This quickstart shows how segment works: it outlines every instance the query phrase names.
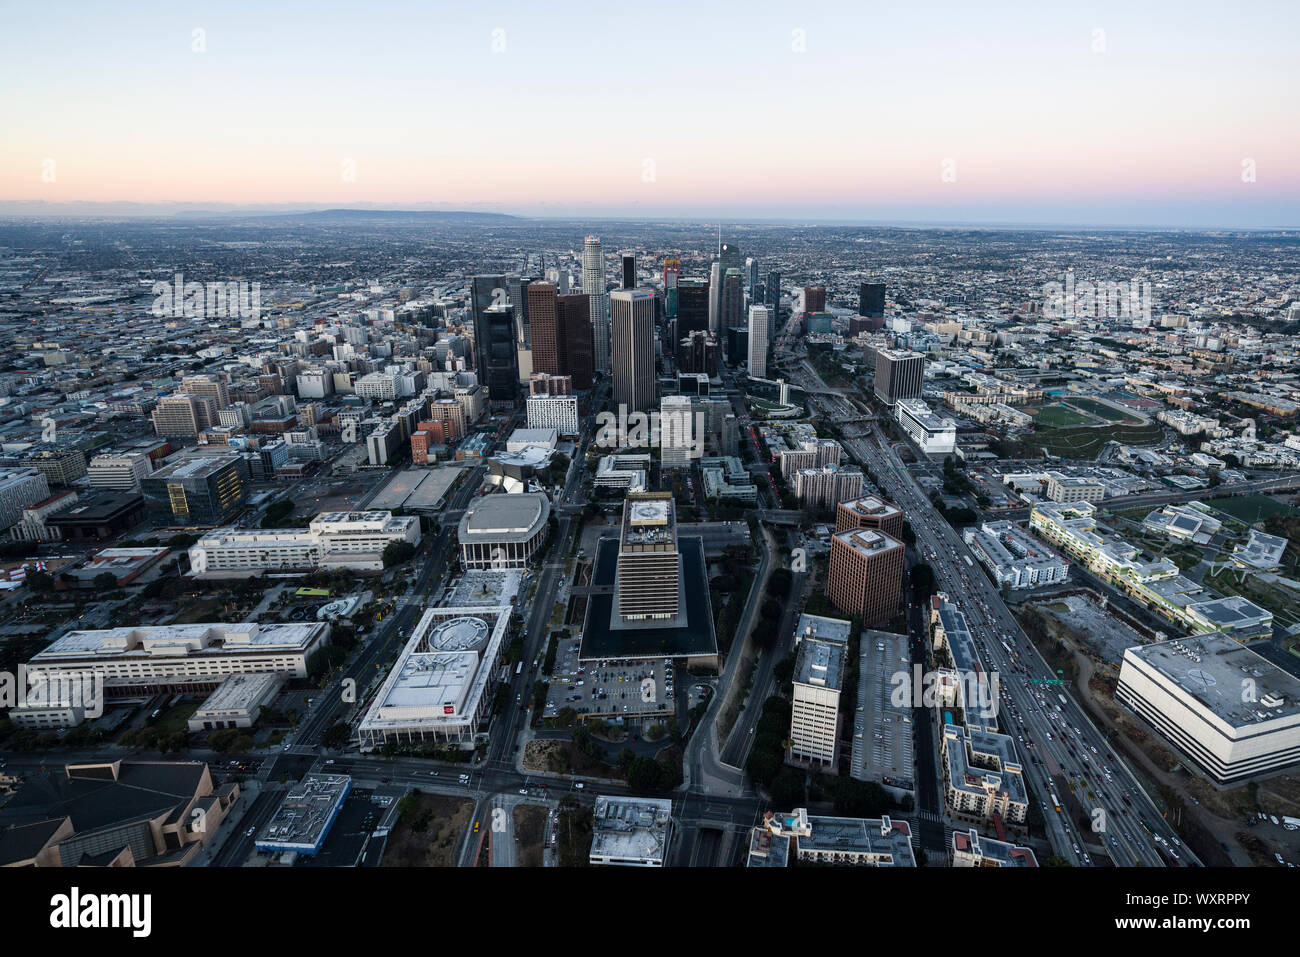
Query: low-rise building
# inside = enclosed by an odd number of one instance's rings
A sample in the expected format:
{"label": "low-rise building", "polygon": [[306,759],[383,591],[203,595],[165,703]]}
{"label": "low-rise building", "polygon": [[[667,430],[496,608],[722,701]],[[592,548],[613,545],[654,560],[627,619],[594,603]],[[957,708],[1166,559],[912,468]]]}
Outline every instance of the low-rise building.
{"label": "low-rise building", "polygon": [[383,569],[383,552],[388,545],[397,542],[417,545],[421,537],[419,518],[414,516],[394,516],[391,512],[374,510],[363,512],[331,512],[317,515],[306,529],[263,530],[229,527],[216,530],[205,535],[189,549],[191,575],[201,578],[245,577],[259,575],[268,571],[313,570],[318,568],[378,571]]}
{"label": "low-rise building", "polygon": [[910,826],[904,821],[894,821],[888,816],[877,819],[846,818],[811,815],[802,807],[787,813],[765,812],[763,825],[752,829],[747,865],[753,867],[788,866],[793,846],[793,859],[806,863],[846,866],[915,867]]}
{"label": "low-rise building", "polygon": [[1300,762],[1300,680],[1227,635],[1209,633],[1126,649],[1115,697],[1145,721],[1217,783],[1227,783],[1278,770]]}
{"label": "low-rise building", "polygon": [[989,570],[998,585],[1016,589],[1028,589],[1065,582],[1068,576],[1069,561],[1010,521],[986,522],[978,528],[966,528],[962,537],[972,552]]}
{"label": "low-rise building", "polygon": [[592,865],[612,865],[642,867],[662,867],[666,865],[667,852],[672,836],[672,801],[666,798],[611,797],[601,795],[596,797],[593,813],[593,832],[589,861]]}
{"label": "low-rise building", "polygon": [[1015,868],[1038,867],[1038,862],[1032,849],[981,835],[974,829],[953,832],[953,854],[952,867],[1011,867]]}

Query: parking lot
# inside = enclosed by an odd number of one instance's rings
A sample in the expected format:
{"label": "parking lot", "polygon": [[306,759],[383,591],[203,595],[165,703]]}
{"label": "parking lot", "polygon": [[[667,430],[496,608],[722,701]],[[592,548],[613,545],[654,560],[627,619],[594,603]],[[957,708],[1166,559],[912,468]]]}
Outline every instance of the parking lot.
{"label": "parking lot", "polygon": [[647,719],[666,720],[676,707],[676,669],[667,659],[645,660],[609,660],[578,662],[580,639],[573,638],[561,641],[552,676],[544,717],[553,717],[568,706],[583,716],[626,719],[634,722]]}

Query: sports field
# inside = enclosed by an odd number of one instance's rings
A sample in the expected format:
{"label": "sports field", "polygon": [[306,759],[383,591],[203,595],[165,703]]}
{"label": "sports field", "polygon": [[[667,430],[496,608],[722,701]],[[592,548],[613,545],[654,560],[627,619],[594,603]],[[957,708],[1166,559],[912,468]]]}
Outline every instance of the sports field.
{"label": "sports field", "polygon": [[1034,420],[1037,425],[1052,428],[1064,428],[1097,424],[1097,420],[1090,416],[1058,404],[1045,406],[1039,409],[1034,416]]}

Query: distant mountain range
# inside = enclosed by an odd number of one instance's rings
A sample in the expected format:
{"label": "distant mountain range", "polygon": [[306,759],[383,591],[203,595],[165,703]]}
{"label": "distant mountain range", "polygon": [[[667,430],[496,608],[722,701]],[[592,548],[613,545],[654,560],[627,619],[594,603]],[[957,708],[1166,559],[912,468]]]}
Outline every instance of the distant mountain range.
{"label": "distant mountain range", "polygon": [[314,206],[295,204],[244,206],[229,204],[103,202],[84,201],[61,203],[38,201],[0,201],[0,217],[13,217],[50,219],[67,218],[168,218],[193,220],[210,219],[291,219],[310,222],[477,223],[507,222],[518,218],[504,213],[459,210],[421,209],[321,208]]}
{"label": "distant mountain range", "polygon": [[[326,222],[386,221],[391,222],[489,222],[515,220],[519,217],[498,213],[446,210],[389,210],[354,208],[337,208],[307,212],[274,214],[279,218]],[[263,215],[257,218],[267,218]]]}

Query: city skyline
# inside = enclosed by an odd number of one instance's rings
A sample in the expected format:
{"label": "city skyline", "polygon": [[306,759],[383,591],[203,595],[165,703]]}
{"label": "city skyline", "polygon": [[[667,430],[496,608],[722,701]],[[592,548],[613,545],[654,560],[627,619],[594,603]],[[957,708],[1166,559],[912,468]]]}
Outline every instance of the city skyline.
{"label": "city skyline", "polygon": [[[1297,13],[1281,4],[1252,4],[1225,19],[1208,3],[1130,10],[1107,4],[1082,14],[1028,10],[861,12],[837,3],[797,9],[762,3],[738,13],[665,5],[643,21],[586,44],[581,26],[600,9],[581,5],[566,19],[490,5],[467,11],[388,5],[361,19],[336,6],[212,10],[145,4],[124,16],[69,3],[15,14],[0,73],[12,95],[4,108],[11,143],[0,165],[0,215],[85,215],[84,202],[208,208],[223,205],[467,209],[539,217],[1259,228],[1300,227],[1300,153],[1289,100],[1298,76],[1286,42]],[[612,82],[638,54],[648,57],[644,83]],[[578,116],[598,118],[579,155],[570,134]],[[735,115],[767,117],[762,137],[750,123],[725,122],[727,104]]]}

